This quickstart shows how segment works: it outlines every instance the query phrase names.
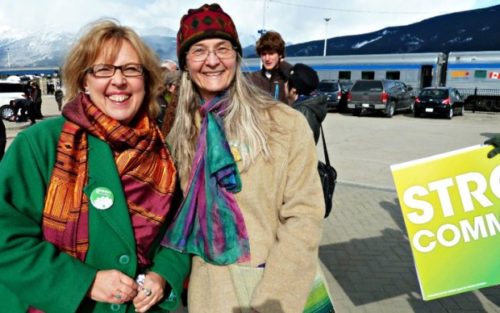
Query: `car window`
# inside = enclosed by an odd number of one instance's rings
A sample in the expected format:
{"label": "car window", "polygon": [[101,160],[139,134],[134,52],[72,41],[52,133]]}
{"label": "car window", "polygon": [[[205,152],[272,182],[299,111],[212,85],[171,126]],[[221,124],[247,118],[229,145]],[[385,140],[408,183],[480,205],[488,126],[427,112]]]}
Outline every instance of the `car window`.
{"label": "car window", "polygon": [[378,81],[357,81],[353,86],[351,90],[351,91],[355,92],[356,91],[382,91],[383,89],[382,82]]}
{"label": "car window", "polygon": [[341,81],[340,83],[342,91],[343,90],[349,91],[351,88],[353,84],[352,82],[346,81]]}
{"label": "car window", "polygon": [[320,82],[318,86],[318,91],[323,92],[329,92],[338,90],[337,83],[329,82]]}
{"label": "car window", "polygon": [[444,98],[448,97],[448,91],[444,89],[425,89],[421,91],[420,96],[425,96],[439,98]]}
{"label": "car window", "polygon": [[388,85],[387,89],[391,92],[397,92],[401,90],[401,85],[400,87],[399,83],[395,82],[390,82]]}
{"label": "car window", "polygon": [[0,83],[0,93],[20,92],[24,92],[23,86],[22,84],[12,83]]}

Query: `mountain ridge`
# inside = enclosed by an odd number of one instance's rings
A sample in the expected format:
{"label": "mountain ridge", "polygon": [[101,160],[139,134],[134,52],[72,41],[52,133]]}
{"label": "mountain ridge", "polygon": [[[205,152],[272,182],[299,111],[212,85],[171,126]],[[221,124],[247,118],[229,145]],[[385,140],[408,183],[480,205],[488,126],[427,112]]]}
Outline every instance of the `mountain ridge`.
{"label": "mountain ridge", "polygon": [[[362,34],[328,38],[327,43],[327,55],[371,54],[433,52],[500,50],[500,17],[500,5],[490,7],[441,15],[407,25],[389,27],[373,32]],[[62,66],[64,58],[77,35],[63,31],[59,32],[53,30],[36,35],[20,31],[16,32],[7,26],[0,26],[0,67],[23,67]],[[137,30],[145,42],[153,48],[161,59],[176,59],[176,44],[175,31],[165,27],[156,27],[150,30],[144,29]],[[323,56],[324,40],[315,40],[307,42],[286,45],[286,56]],[[243,48],[243,57],[256,57],[255,45],[249,45]],[[255,42],[256,37],[248,34],[240,34],[240,41],[245,42]]]}

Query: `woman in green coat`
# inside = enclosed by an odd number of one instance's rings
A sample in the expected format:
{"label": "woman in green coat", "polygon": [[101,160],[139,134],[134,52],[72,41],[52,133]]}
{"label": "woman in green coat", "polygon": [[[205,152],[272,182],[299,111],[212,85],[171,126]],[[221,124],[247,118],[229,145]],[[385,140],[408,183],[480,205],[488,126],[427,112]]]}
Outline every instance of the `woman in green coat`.
{"label": "woman in green coat", "polygon": [[131,29],[106,20],[94,23],[69,52],[63,72],[69,102],[64,107],[61,117],[46,120],[20,133],[11,145],[0,165],[0,300],[1,310],[9,313],[58,312],[167,312],[176,308],[179,303],[183,282],[190,268],[189,256],[158,245],[175,212],[177,188],[176,169],[155,121],[159,108],[155,101],[161,80],[159,61],[154,54]]}

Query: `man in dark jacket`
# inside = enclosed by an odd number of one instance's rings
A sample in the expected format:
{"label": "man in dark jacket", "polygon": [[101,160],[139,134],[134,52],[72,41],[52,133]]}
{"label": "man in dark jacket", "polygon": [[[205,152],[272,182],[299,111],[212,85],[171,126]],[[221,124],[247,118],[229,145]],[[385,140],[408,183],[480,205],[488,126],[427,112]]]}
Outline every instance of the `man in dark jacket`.
{"label": "man in dark jacket", "polygon": [[32,125],[36,123],[33,109],[33,103],[29,98],[25,97],[26,98],[21,98],[9,101],[10,106],[13,108],[14,114],[11,118],[10,120],[13,121],[20,122],[24,122],[28,120],[28,117],[30,120]]}
{"label": "man in dark jacket", "polygon": [[285,56],[285,43],[280,34],[274,31],[268,31],[261,37],[259,39],[256,44],[256,51],[262,62],[262,69],[251,73],[249,76],[250,80],[261,89],[268,93],[277,100],[287,103],[287,100],[284,85],[287,78],[287,74],[291,68],[290,64],[283,60]]}
{"label": "man in dark jacket", "polygon": [[64,95],[63,91],[61,89],[57,89],[54,94],[55,98],[56,101],[58,106],[58,110],[61,111],[62,109],[62,107]]}
{"label": "man in dark jacket", "polygon": [[315,141],[317,143],[319,139],[321,122],[325,119],[327,112],[327,95],[320,95],[316,90],[319,84],[319,79],[315,70],[305,64],[297,63],[292,68],[289,73],[287,84],[289,104],[296,109],[304,114],[313,132]]}
{"label": "man in dark jacket", "polygon": [[37,82],[32,82],[31,85],[31,91],[30,95],[31,101],[33,102],[32,106],[35,119],[43,119],[43,116],[41,111],[42,99],[42,95],[41,90]]}

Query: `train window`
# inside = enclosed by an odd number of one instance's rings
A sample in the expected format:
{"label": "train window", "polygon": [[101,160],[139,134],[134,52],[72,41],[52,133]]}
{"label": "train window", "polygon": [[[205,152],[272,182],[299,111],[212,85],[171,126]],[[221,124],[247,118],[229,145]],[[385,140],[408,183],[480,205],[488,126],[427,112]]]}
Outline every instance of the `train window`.
{"label": "train window", "polygon": [[386,79],[397,80],[401,79],[400,78],[400,72],[398,71],[387,71],[386,74]]}
{"label": "train window", "polygon": [[363,79],[373,80],[375,76],[375,72],[373,71],[362,71],[361,76],[362,80]]}
{"label": "train window", "polygon": [[351,72],[349,71],[339,71],[338,75],[338,79],[341,80],[341,79],[350,80],[351,78]]}

